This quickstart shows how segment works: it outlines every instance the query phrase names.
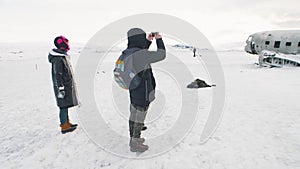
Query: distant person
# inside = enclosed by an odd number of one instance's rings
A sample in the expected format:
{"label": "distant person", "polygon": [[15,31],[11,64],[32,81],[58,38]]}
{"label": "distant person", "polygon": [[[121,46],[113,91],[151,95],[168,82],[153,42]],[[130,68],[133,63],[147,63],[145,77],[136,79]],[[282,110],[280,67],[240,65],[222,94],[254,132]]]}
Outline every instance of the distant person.
{"label": "distant person", "polygon": [[[146,39],[146,33],[142,29],[138,28],[134,28],[127,31],[128,41],[128,45],[127,49],[122,52],[122,54],[130,55],[130,57],[133,57],[133,65],[138,72],[135,77],[140,79],[139,83],[133,88],[129,88],[130,100],[130,111],[129,126],[130,140],[129,144],[131,152],[142,152],[147,151],[149,147],[143,144],[145,140],[144,138],[141,138],[141,130],[147,128],[144,126],[144,122],[150,104],[155,98],[154,94],[156,85],[154,77],[152,71],[151,64],[165,59],[166,53],[164,43],[160,34],[156,32],[154,33],[150,33]],[[147,51],[152,41],[155,37],[157,46],[157,51]]]}
{"label": "distant person", "polygon": [[49,52],[48,59],[52,66],[52,78],[55,96],[57,103],[58,108],[59,106],[59,117],[60,121],[61,133],[63,134],[74,131],[78,124],[72,124],[69,119],[68,112],[68,108],[73,107],[78,105],[75,82],[74,81],[74,77],[69,55],[67,53],[70,49],[68,39],[63,36],[59,36],[55,38],[54,43],[56,47]]}
{"label": "distant person", "polygon": [[194,46],[193,51],[193,57],[196,57],[196,48]]}

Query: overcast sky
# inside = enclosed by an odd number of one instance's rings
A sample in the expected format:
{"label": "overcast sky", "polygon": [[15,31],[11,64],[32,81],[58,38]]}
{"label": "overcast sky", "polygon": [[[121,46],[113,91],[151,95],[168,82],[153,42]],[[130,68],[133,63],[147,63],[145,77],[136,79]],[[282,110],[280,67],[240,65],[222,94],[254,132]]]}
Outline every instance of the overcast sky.
{"label": "overcast sky", "polygon": [[282,29],[300,29],[300,12],[299,8],[300,4],[300,0],[275,0],[271,1],[257,0],[226,0],[222,1],[206,0],[184,0],[178,1],[172,0],[153,0],[149,1],[135,0],[104,0],[6,0],[0,0],[0,42],[45,42],[52,41],[56,35],[64,35],[74,42],[81,42],[85,43],[90,38],[99,30],[106,25],[123,17],[141,13],[160,13],[172,15],[188,21],[195,26],[211,41],[213,45],[218,45],[226,43],[245,41],[248,35],[255,32],[267,30]]}

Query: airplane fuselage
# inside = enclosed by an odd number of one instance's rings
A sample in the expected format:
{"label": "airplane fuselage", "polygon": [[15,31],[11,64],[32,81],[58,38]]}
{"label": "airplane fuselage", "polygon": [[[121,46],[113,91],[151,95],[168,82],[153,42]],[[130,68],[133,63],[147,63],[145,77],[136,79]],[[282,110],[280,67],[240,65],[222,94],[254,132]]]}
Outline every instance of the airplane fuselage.
{"label": "airplane fuselage", "polygon": [[263,50],[267,50],[280,53],[287,54],[299,54],[300,52],[300,30],[279,30],[277,31],[268,31],[256,33],[249,36],[246,42],[245,51],[252,54],[260,54]]}

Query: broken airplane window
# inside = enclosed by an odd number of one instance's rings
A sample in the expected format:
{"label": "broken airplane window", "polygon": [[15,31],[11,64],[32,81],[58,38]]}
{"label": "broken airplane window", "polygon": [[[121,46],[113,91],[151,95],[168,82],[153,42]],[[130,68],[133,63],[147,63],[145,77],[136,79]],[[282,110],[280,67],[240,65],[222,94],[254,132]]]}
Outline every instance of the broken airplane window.
{"label": "broken airplane window", "polygon": [[286,42],[286,46],[291,46],[292,44],[292,42]]}
{"label": "broken airplane window", "polygon": [[265,44],[265,45],[269,45],[270,43],[270,41],[266,41]]}
{"label": "broken airplane window", "polygon": [[298,47],[300,47],[300,42],[298,42]]}
{"label": "broken airplane window", "polygon": [[274,46],[274,48],[280,48],[280,41],[275,41]]}

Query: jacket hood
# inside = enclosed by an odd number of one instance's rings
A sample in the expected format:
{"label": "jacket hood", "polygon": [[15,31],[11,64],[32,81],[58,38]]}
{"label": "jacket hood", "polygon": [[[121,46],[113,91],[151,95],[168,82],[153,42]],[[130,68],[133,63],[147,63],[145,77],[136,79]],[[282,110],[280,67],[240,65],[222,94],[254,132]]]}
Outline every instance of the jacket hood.
{"label": "jacket hood", "polygon": [[148,49],[151,43],[151,42],[146,39],[146,34],[142,29],[138,28],[132,28],[134,29],[130,29],[127,33],[128,39],[128,48],[135,48]]}
{"label": "jacket hood", "polygon": [[51,60],[55,57],[63,57],[67,56],[67,53],[64,51],[57,49],[52,49],[49,53],[48,58],[48,60],[51,64]]}

